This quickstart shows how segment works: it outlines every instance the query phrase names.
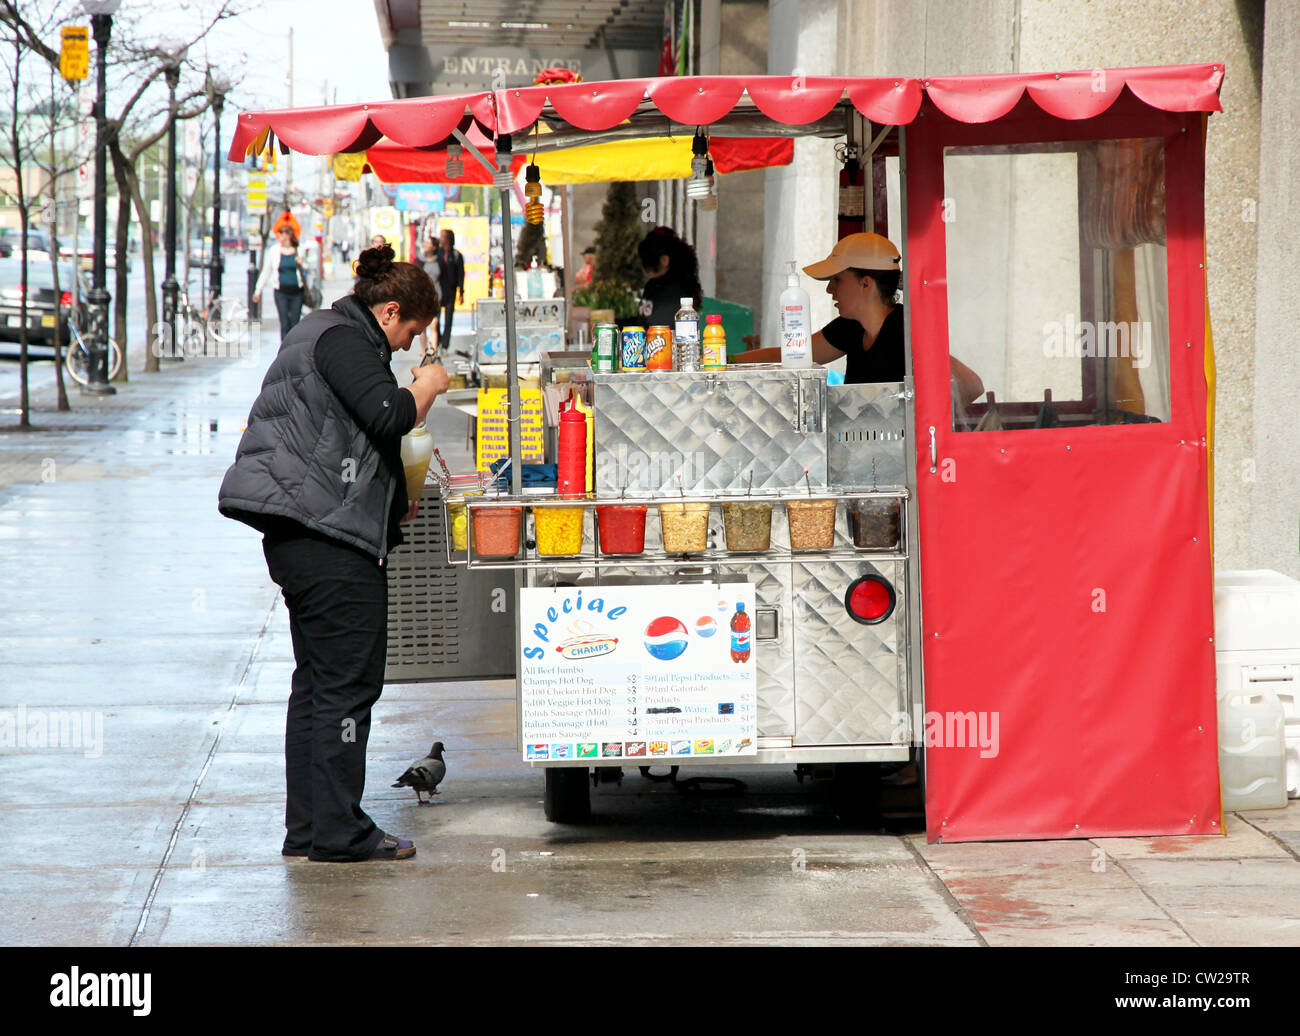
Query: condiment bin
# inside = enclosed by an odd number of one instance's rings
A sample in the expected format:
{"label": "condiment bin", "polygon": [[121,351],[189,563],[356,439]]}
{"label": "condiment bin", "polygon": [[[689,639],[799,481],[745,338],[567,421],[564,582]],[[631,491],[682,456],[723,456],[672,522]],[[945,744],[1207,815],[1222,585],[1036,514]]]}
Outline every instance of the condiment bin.
{"label": "condiment bin", "polygon": [[771,503],[734,501],[723,504],[725,535],[727,550],[733,552],[758,552],[770,549],[772,509]]}
{"label": "condiment bin", "polygon": [[827,550],[833,546],[836,505],[835,499],[789,500],[786,505],[788,519],[791,550]]}
{"label": "condiment bin", "polygon": [[518,506],[478,507],[473,509],[474,551],[480,557],[513,557],[518,555],[522,514],[522,508]]}
{"label": "condiment bin", "polygon": [[850,521],[854,547],[861,549],[892,550],[899,546],[901,499],[894,497],[880,498],[863,498],[851,501],[849,508]]}
{"label": "condiment bin", "polygon": [[659,510],[664,552],[671,554],[699,553],[707,550],[710,505],[706,503],[670,503],[659,505]]}
{"label": "condiment bin", "polygon": [[612,505],[596,507],[601,554],[609,555],[631,555],[644,553],[645,528],[647,509],[646,505]]}
{"label": "condiment bin", "polygon": [[448,503],[448,518],[450,525],[450,534],[453,550],[462,552],[468,550],[468,520],[465,503]]}
{"label": "condiment bin", "polygon": [[533,507],[533,515],[536,531],[537,552],[539,556],[554,556],[575,555],[582,552],[585,507]]}

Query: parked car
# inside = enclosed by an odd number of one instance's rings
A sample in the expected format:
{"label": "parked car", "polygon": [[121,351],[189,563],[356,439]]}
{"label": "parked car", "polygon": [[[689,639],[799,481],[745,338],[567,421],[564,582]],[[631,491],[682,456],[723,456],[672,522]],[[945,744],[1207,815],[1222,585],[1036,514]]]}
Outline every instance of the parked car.
{"label": "parked car", "polygon": [[[9,250],[3,253],[7,257],[20,250],[21,230],[14,228],[0,228],[0,243]],[[39,252],[48,253],[49,245],[47,236],[42,232],[29,229],[26,239],[26,247],[29,252]]]}
{"label": "parked car", "polygon": [[[94,253],[93,240],[88,240],[83,237],[77,250],[77,254],[82,270],[89,271],[93,270]],[[105,251],[106,269],[114,269],[116,265],[116,250],[113,244],[107,244]],[[59,254],[61,260],[71,260],[73,256],[73,249],[67,245],[61,245]],[[126,260],[126,272],[130,273],[132,269],[132,261],[128,253]]]}
{"label": "parked car", "polygon": [[[38,358],[52,357],[56,320],[65,348],[68,340],[67,322],[74,317],[73,287],[74,269],[71,264],[60,264],[60,296],[55,298],[52,269],[48,258],[39,262],[31,261],[29,252],[27,275],[27,317],[29,345]],[[0,348],[8,355],[17,354],[22,325],[22,295],[21,260],[13,256],[0,259]]]}

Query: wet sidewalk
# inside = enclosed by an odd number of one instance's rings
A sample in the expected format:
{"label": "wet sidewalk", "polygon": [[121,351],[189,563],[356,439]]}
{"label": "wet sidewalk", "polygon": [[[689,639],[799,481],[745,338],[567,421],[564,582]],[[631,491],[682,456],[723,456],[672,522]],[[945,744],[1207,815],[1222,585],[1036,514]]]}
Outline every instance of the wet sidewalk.
{"label": "wet sidewalk", "polygon": [[[249,359],[194,358],[132,380],[108,399],[74,396],[72,413],[54,413],[52,388],[37,391],[34,432],[0,428],[0,567],[7,593],[0,622],[0,885],[5,897],[0,943],[24,945],[333,944],[1300,945],[1300,806],[1228,816],[1226,837],[928,845],[916,820],[889,834],[854,834],[835,822],[826,797],[782,771],[744,771],[745,794],[689,797],[634,773],[593,793],[594,823],[580,828],[548,824],[541,813],[542,775],[519,761],[512,682],[391,684],[375,708],[365,806],[381,827],[417,841],[419,856],[404,863],[333,865],[281,859],[284,707],[293,665],[285,610],[266,571],[256,533],[217,514],[216,493],[279,337],[272,323]],[[437,737],[446,743],[449,774],[436,805],[422,807],[390,782]],[[464,416],[436,406],[431,428],[453,467],[467,462]]]}

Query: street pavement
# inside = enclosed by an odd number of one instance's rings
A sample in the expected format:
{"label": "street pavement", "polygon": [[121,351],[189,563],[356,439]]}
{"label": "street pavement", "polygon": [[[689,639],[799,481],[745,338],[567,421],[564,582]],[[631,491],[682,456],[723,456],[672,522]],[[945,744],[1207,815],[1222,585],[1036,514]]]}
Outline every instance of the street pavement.
{"label": "street pavement", "polygon": [[[0,570],[7,596],[0,627],[0,945],[107,946],[378,944],[423,945],[1295,946],[1300,943],[1300,806],[1228,815],[1224,837],[1134,838],[943,845],[927,843],[914,789],[891,790],[886,830],[847,830],[834,818],[825,786],[771,768],[736,771],[746,789],[688,794],[628,771],[623,781],[594,789],[591,825],[551,825],[542,817],[542,774],[521,762],[515,739],[513,683],[498,681],[390,684],[375,709],[365,806],[382,828],[417,842],[418,857],[401,863],[323,864],[281,858],[284,710],[293,663],[286,613],[251,530],[217,515],[215,496],[278,338],[273,315],[251,356],[170,361],[154,376],[134,369],[113,398],[73,396],[71,412],[56,413],[48,381],[34,393],[33,431],[16,431],[15,402],[0,385]],[[437,738],[447,745],[448,776],[434,806],[417,806],[413,792],[388,785]],[[453,468],[468,465],[464,416],[436,405],[430,427]]]}

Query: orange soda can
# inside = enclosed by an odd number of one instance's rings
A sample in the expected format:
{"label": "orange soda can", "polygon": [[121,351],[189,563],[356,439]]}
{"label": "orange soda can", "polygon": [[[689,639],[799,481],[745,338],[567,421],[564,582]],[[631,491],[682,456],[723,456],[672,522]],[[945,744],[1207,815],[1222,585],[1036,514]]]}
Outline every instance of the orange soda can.
{"label": "orange soda can", "polygon": [[673,332],[671,328],[663,325],[648,327],[646,341],[646,370],[673,371]]}

